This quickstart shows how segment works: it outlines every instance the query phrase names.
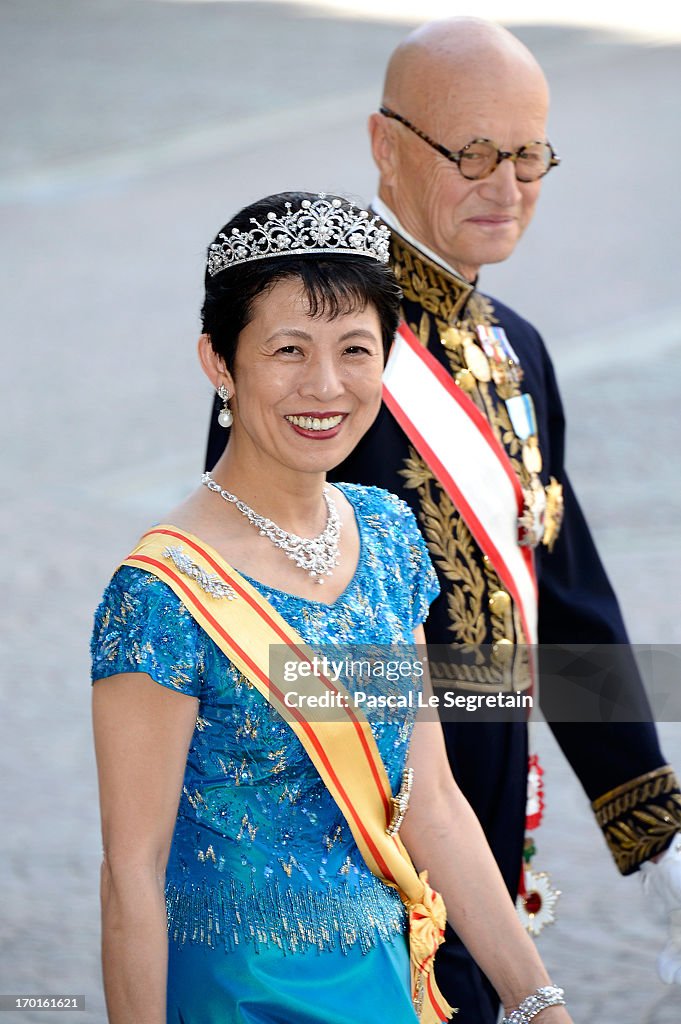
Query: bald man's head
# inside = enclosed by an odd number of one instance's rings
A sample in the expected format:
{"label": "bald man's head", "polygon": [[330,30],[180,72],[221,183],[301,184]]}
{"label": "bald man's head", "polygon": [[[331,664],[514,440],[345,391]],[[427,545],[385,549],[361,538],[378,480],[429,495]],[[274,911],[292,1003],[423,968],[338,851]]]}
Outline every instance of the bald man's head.
{"label": "bald man's head", "polygon": [[516,74],[538,85],[542,83],[546,93],[545,100],[548,104],[548,91],[542,70],[534,57],[522,42],[501,26],[475,18],[455,18],[429,23],[417,29],[398,45],[389,62],[386,74],[383,97],[384,105],[403,112],[406,117],[426,117],[456,103],[462,89],[466,92],[488,91],[493,82],[499,83]]}
{"label": "bald man's head", "polygon": [[[501,150],[513,152],[528,142],[545,141],[548,89],[542,70],[528,49],[513,35],[498,25],[472,18],[458,18],[429,23],[414,31],[399,45],[389,61],[382,103],[449,150],[458,151],[476,138],[491,139]],[[379,193],[410,234],[470,278],[482,264],[507,259],[530,220],[541,188],[538,182],[517,183],[512,162],[504,160],[489,177],[474,183],[463,178],[456,165],[437,153],[404,124],[380,115],[371,116],[372,148],[381,175]]]}

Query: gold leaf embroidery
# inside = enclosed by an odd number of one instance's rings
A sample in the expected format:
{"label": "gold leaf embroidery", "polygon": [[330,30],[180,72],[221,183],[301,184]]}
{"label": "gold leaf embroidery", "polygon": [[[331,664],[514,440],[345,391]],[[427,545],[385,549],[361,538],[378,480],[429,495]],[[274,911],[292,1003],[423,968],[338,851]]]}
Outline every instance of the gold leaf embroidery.
{"label": "gold leaf embroidery", "polygon": [[427,347],[430,336],[430,322],[428,317],[424,310],[419,326],[418,333],[419,339],[424,347]]}
{"label": "gold leaf embroidery", "polygon": [[399,471],[406,479],[405,486],[417,489],[420,501],[420,516],[427,545],[436,564],[445,578],[457,584],[447,595],[452,629],[459,641],[472,645],[482,643],[486,632],[483,611],[484,581],[475,557],[475,549],[471,536],[446,493],[435,480],[431,470],[411,446],[405,469]]}
{"label": "gold leaf embroidery", "polygon": [[644,861],[664,849],[673,835],[681,828],[681,795],[677,778],[670,766],[666,765],[630,781],[604,795],[594,802],[592,806],[612,855],[620,871],[625,875],[634,870]]}

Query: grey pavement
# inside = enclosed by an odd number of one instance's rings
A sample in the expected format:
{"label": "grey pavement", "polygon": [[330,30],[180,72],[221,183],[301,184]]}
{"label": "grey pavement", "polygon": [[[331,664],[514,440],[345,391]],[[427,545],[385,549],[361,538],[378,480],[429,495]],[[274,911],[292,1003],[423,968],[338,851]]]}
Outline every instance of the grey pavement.
{"label": "grey pavement", "polygon": [[[245,201],[286,188],[337,190],[369,200],[375,186],[363,121],[379,98],[382,68],[405,25],[347,18],[289,4],[160,2],[154,0],[6,0],[0,7],[2,49],[0,195],[4,264],[0,284],[4,326],[2,388],[4,529],[0,549],[6,579],[2,642],[0,774],[0,993],[85,993],[87,1010],[58,1020],[97,1024],[105,1021],[99,974],[97,881],[100,843],[90,730],[87,651],[92,611],[113,568],[141,532],[196,481],[201,467],[210,394],[194,360],[204,248],[217,229]],[[678,448],[678,383],[681,378],[681,300],[678,295],[681,60],[677,45],[645,45],[616,33],[538,26],[517,29],[548,71],[553,93],[551,137],[565,163],[547,180],[535,224],[511,262],[484,272],[483,285],[539,325],[557,362],[569,419],[569,464],[637,642],[680,644],[681,495]],[[567,989],[576,1024],[668,1024],[681,1020],[681,992],[657,983],[653,963],[665,929],[634,879],[616,875],[579,785],[542,725],[536,735],[546,768],[548,811],[536,861],[562,890],[558,921],[538,941],[554,977]],[[681,767],[681,725],[660,726],[667,757]],[[44,1021],[47,1014],[26,1011],[21,1021]]]}

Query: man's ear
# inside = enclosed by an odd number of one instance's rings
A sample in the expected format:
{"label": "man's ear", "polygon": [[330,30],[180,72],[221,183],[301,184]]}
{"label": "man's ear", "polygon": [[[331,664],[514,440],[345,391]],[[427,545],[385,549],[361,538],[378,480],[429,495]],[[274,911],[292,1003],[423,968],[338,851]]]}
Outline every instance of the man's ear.
{"label": "man's ear", "polygon": [[215,390],[221,385],[225,385],[232,395],[234,392],[234,384],[233,379],[226,367],[223,358],[216,353],[211,344],[210,335],[203,333],[198,340],[198,355],[202,368]]}
{"label": "man's ear", "polygon": [[394,137],[393,126],[386,117],[378,113],[372,113],[368,120],[368,128],[370,137],[372,154],[380,175],[381,185],[386,186],[394,186],[396,178],[397,156]]}

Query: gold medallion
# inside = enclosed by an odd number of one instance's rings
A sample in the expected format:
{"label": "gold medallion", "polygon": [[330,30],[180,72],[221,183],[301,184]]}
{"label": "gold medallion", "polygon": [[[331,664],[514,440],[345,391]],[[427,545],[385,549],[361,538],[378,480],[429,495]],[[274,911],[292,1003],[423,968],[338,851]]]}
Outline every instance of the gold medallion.
{"label": "gold medallion", "polygon": [[489,382],[491,378],[491,369],[488,359],[478,345],[472,342],[464,343],[464,359],[468,368],[478,381],[485,383]]}
{"label": "gold medallion", "polygon": [[473,337],[469,331],[463,328],[459,328],[451,326],[442,331],[440,337],[441,344],[449,351],[454,351],[463,345],[471,342]]}
{"label": "gold medallion", "polygon": [[538,440],[536,435],[532,435],[524,441],[522,448],[522,460],[525,467],[530,474],[540,474],[543,465],[541,453],[538,444]]}
{"label": "gold medallion", "polygon": [[465,392],[469,393],[475,390],[476,385],[476,381],[473,375],[469,369],[462,369],[455,374],[455,383],[462,388]]}

